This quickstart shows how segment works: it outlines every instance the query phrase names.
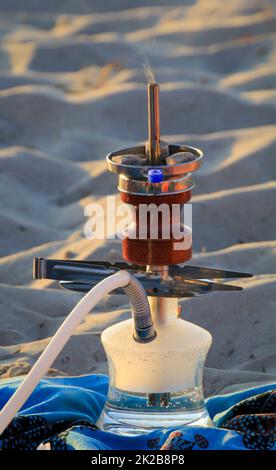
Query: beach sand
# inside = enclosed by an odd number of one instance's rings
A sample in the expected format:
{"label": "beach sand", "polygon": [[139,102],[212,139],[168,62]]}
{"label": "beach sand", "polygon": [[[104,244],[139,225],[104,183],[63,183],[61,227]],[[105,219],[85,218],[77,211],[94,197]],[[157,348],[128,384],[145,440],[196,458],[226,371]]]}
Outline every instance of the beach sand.
{"label": "beach sand", "polygon": [[[206,395],[244,387],[248,384],[273,382],[276,378],[276,296],[276,244],[275,240],[276,172],[276,84],[275,35],[276,19],[272,0],[233,0],[227,3],[216,0],[158,2],[132,1],[93,1],[24,0],[0,0],[0,175],[1,217],[0,240],[0,378],[13,377],[27,373],[65,317],[80,298],[78,294],[60,290],[56,282],[32,280],[32,258],[36,256],[72,259],[121,259],[120,240],[94,241],[84,239],[84,208],[88,203],[104,201],[105,195],[116,194],[116,178],[106,170],[105,156],[108,152],[144,141],[147,136],[145,63],[149,65],[161,87],[161,127],[164,140],[201,147],[205,155],[204,164],[196,175],[193,202],[193,264],[252,272],[255,277],[238,282],[246,289],[240,292],[211,294],[182,302],[184,318],[209,329],[213,336],[213,344],[208,357],[204,380]],[[76,375],[108,371],[105,356],[99,334],[105,327],[130,316],[127,296],[108,296],[85,319],[49,371],[53,375]]]}

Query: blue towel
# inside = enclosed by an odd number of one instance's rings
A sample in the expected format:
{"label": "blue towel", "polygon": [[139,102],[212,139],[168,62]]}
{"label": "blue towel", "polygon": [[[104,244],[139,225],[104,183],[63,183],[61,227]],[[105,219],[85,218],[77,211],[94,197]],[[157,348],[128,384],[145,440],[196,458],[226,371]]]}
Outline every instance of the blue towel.
{"label": "blue towel", "polygon": [[[62,377],[44,378],[27,401],[20,412],[0,437],[0,449],[34,450],[41,442],[51,442],[51,449],[60,450],[155,450],[159,449],[228,450],[269,449],[275,449],[275,429],[276,403],[275,384],[265,385],[230,394],[210,397],[206,401],[206,406],[215,426],[211,428],[187,426],[175,429],[154,430],[145,435],[130,437],[120,436],[98,430],[95,424],[105,403],[108,386],[108,377],[103,375],[87,375],[76,377]],[[0,408],[4,405],[21,382],[22,378],[4,379],[0,383]]]}

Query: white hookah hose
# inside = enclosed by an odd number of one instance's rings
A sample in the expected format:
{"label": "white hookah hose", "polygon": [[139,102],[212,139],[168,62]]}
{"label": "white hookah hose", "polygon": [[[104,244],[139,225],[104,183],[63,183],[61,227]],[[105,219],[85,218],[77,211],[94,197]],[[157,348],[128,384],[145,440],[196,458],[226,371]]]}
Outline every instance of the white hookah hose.
{"label": "white hookah hose", "polygon": [[18,388],[5,405],[0,413],[0,436],[16,414],[21,408],[29,397],[41,379],[48,371],[52,364],[67,342],[76,328],[81,322],[85,316],[105,295],[118,288],[127,286],[130,282],[131,278],[130,274],[126,271],[121,271],[104,279],[95,286],[83,297],[66,318],[55,334],[30,371]]}

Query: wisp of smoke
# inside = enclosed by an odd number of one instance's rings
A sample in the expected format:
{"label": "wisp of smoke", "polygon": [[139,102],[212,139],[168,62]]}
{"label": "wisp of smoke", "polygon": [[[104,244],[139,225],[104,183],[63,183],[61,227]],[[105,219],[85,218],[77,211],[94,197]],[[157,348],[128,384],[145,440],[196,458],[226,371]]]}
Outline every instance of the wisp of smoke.
{"label": "wisp of smoke", "polygon": [[155,83],[156,81],[153,71],[146,56],[144,56],[144,64],[143,64],[145,75],[146,78],[148,83]]}
{"label": "wisp of smoke", "polygon": [[[143,58],[143,62],[142,65],[144,69],[145,78],[148,83],[155,83],[156,79],[153,71],[148,59],[145,54],[142,50],[139,50],[127,58],[123,65],[123,69],[127,69],[128,65],[129,67],[131,63],[133,63],[135,58],[139,57],[139,56]],[[139,68],[141,63],[139,59]]]}

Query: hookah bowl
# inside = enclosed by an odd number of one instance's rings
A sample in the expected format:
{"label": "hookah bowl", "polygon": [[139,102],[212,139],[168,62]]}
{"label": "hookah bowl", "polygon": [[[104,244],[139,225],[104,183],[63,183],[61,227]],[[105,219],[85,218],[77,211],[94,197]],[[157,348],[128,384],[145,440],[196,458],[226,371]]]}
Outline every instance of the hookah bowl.
{"label": "hookah bowl", "polygon": [[[169,145],[161,141],[159,119],[159,85],[151,82],[148,86],[148,140],[145,145],[124,149],[111,153],[106,157],[108,169],[117,175],[121,200],[132,207],[133,221],[123,240],[122,252],[126,262],[59,260],[36,258],[34,262],[34,277],[59,280],[61,287],[77,291],[86,292],[103,279],[119,270],[128,270],[137,280],[147,296],[150,307],[152,333],[149,339],[142,326],[139,330],[139,337],[134,335],[133,319],[117,323],[103,331],[101,339],[107,356],[110,380],[106,404],[97,422],[102,430],[125,435],[133,435],[148,432],[153,429],[189,425],[212,426],[211,420],[204,405],[202,382],[203,368],[212,340],[211,334],[204,329],[180,318],[179,298],[193,297],[215,291],[238,291],[241,287],[214,282],[213,279],[250,277],[250,274],[196,266],[185,264],[192,257],[192,232],[186,220],[182,222],[175,215],[174,208],[178,207],[180,213],[191,198],[193,183],[191,176],[201,165],[203,154],[199,149],[182,145]],[[122,289],[117,289],[111,294],[122,294]],[[154,205],[156,210],[153,219],[151,210]],[[167,236],[163,237],[164,225],[167,229]],[[177,224],[179,229],[176,237],[174,228]],[[132,291],[133,296],[139,304],[138,296]],[[155,227],[155,237],[150,231]],[[140,212],[141,206],[146,212]]]}

